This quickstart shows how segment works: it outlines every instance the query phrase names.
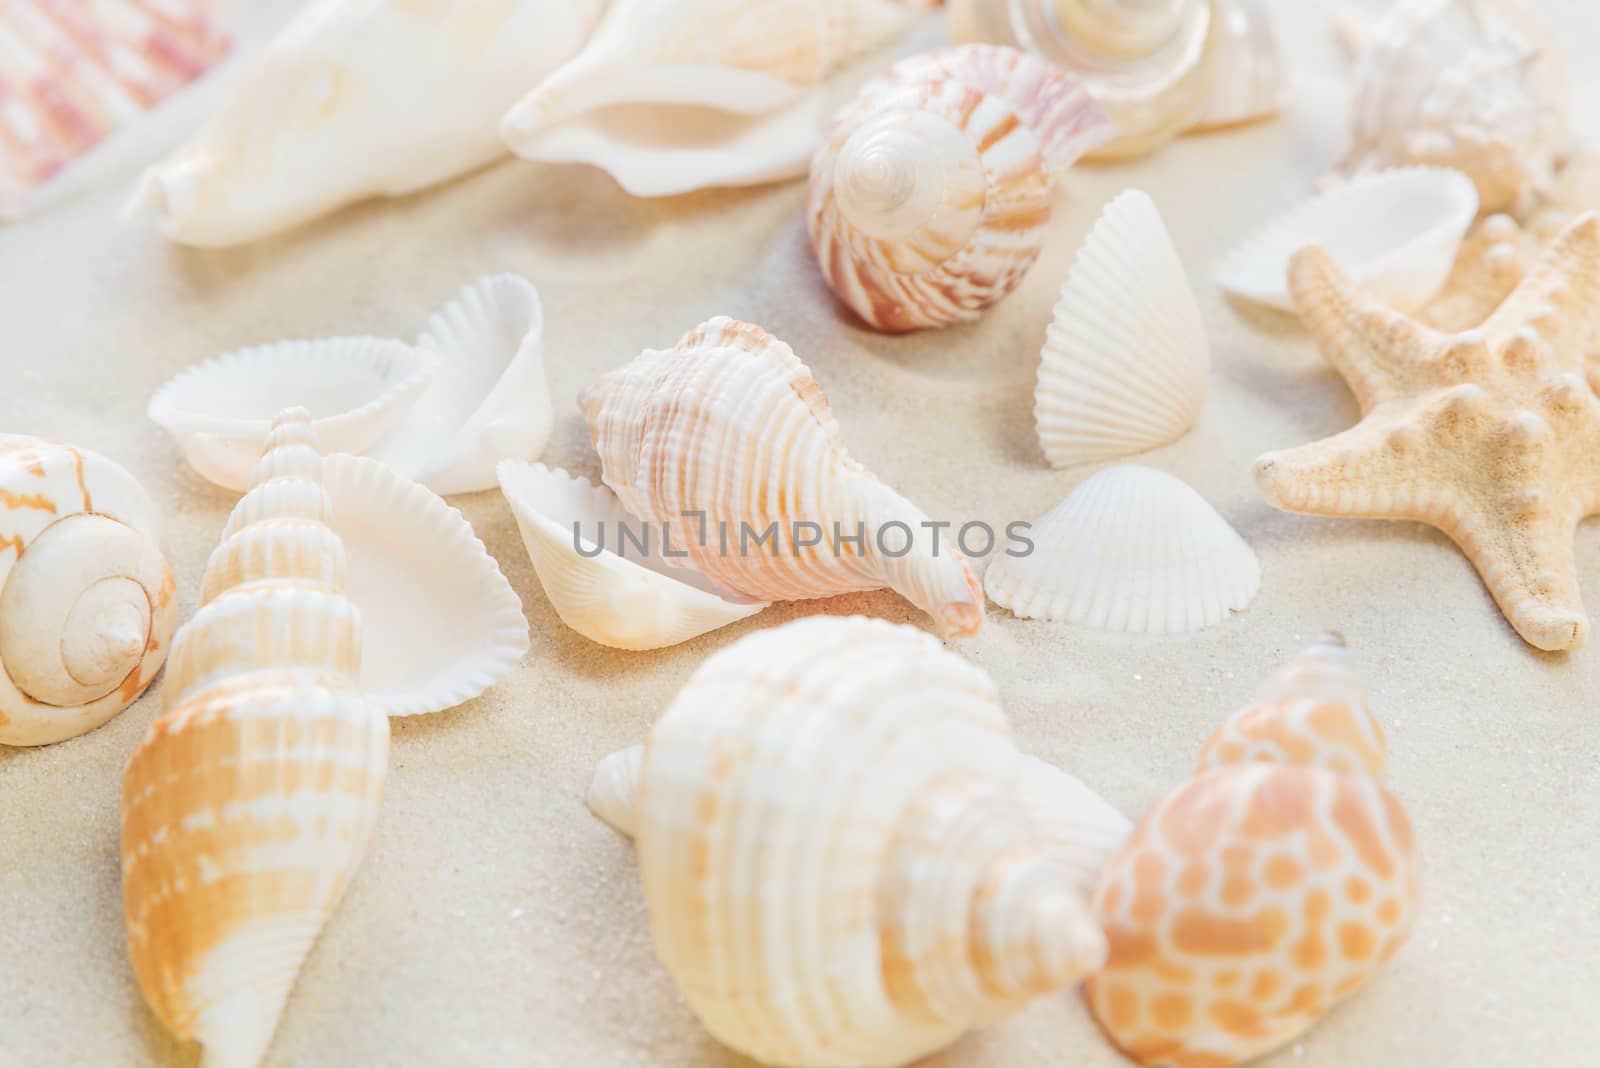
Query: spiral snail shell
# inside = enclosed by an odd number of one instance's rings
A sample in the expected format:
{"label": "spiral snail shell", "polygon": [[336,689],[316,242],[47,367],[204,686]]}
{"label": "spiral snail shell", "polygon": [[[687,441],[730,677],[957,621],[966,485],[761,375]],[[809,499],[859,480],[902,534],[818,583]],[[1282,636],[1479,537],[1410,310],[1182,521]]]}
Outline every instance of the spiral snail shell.
{"label": "spiral snail shell", "polygon": [[307,412],[298,408],[277,418],[251,480],[206,568],[201,608],[176,636],[164,694],[164,714],[149,730],[125,770],[122,800],[122,881],[128,944],[135,975],[151,1008],[176,1035],[202,1043],[206,1068],[251,1068],[261,1062],[300,966],[354,875],[375,825],[387,760],[389,733],[386,712],[357,688],[362,646],[359,614],[343,594],[346,572],[345,548],[327,524],[331,507]]}
{"label": "spiral snail shell", "polygon": [[785,1066],[895,1066],[914,1060],[1045,993],[1065,987],[1100,965],[1105,944],[1086,914],[1081,872],[1097,870],[1126,834],[1128,822],[1067,775],[1017,753],[989,677],[914,628],[860,618],[815,617],[751,635],[707,660],[655,725],[643,750],[626,750],[603,761],[590,794],[591,807],[634,836],[658,955],[703,1023],[721,1042],[760,1061]]}
{"label": "spiral snail shell", "polygon": [[1037,258],[1052,210],[1052,182],[1088,149],[1110,137],[1111,123],[1085,91],[1069,75],[1015,49],[972,44],[911,57],[867,85],[839,115],[829,138],[811,162],[809,231],[823,275],[840,299],[872,326],[891,334],[970,321],[1014,289]]}
{"label": "spiral snail shell", "polygon": [[136,700],[161,669],[175,623],[174,580],[155,538],[154,506],[138,482],[122,467],[94,452],[33,437],[0,434],[0,676],[0,744],[31,746],[58,742],[99,727]]}

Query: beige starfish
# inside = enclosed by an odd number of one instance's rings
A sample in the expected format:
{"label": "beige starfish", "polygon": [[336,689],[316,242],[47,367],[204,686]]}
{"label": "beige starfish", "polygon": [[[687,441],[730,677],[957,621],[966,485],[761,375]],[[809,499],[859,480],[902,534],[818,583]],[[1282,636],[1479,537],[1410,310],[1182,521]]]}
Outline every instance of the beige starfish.
{"label": "beige starfish", "polygon": [[1351,386],[1365,414],[1357,427],[1319,442],[1262,457],[1256,464],[1256,480],[1269,500],[1282,509],[1310,514],[1422,521],[1447,533],[1469,557],[1514,628],[1530,643],[1546,651],[1579,648],[1590,633],[1575,574],[1574,535],[1578,522],[1600,510],[1600,373],[1585,377],[1584,357],[1600,333],[1600,215],[1588,213],[1570,225],[1480,329],[1452,335],[1439,332],[1388,308],[1359,289],[1320,248],[1305,249],[1294,258],[1289,277],[1296,307],[1324,354]]}

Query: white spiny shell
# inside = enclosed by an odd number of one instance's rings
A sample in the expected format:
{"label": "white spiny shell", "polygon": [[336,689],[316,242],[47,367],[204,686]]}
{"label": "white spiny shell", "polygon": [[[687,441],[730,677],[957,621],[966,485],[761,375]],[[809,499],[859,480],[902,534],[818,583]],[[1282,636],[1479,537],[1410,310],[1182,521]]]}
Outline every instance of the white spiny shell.
{"label": "white spiny shell", "polygon": [[1217,54],[1214,76],[1205,107],[1189,128],[1193,132],[1203,132],[1268,118],[1278,113],[1283,106],[1285,91],[1283,65],[1266,0],[1221,0],[1219,11],[1223,33]]}
{"label": "white spiny shell", "polygon": [[[251,490],[207,566],[201,608],[176,636],[164,688],[165,713],[148,731],[125,771],[122,798],[122,883],[130,957],[143,994],[158,1017],[179,1037],[201,1042],[207,1068],[251,1068],[260,1063],[303,960],[351,881],[375,826],[387,761],[389,733],[383,710],[362,694],[355,681],[362,657],[361,616],[343,594],[346,557],[339,538],[327,527],[328,497],[319,484],[322,465],[307,412],[286,412],[273,426]],[[280,515],[268,507],[273,501],[301,502]]]}
{"label": "white spiny shell", "polygon": [[[718,317],[690,332],[671,350],[647,350],[625,367],[603,376],[579,397],[605,480],[632,516],[670,531],[670,543],[688,554],[684,563],[727,590],[761,601],[812,599],[888,586],[931,615],[943,634],[975,634],[983,619],[982,591],[964,556],[924,536],[925,515],[849,457],[821,387],[789,347],[757,326]],[[864,533],[865,546],[844,540]],[[808,546],[814,532],[821,543]]]}
{"label": "white spiny shell", "polygon": [[811,166],[809,233],[824,276],[839,298],[874,328],[893,333],[970,321],[1016,287],[1038,256],[1052,209],[1052,182],[1087,149],[1109,137],[1110,122],[1076,81],[1042,61],[1009,48],[975,45],[911,57],[865,87],[842,112]]}
{"label": "white spiny shell", "polygon": [[1399,165],[1425,164],[1458,168],[1476,183],[1484,211],[1529,210],[1550,190],[1555,168],[1571,146],[1567,76],[1554,31],[1520,0],[1403,0],[1368,33],[1357,64],[1351,114],[1351,146],[1338,168],[1349,175]]}
{"label": "white spiny shell", "polygon": [[1191,126],[1207,106],[1225,42],[1224,12],[1232,0],[984,0],[949,0],[949,39],[958,42],[985,41],[1025,48],[1081,80],[1115,124],[1117,135],[1092,153],[1101,158],[1132,157],[1153,150]]}
{"label": "white spiny shell", "polygon": [[439,367],[435,356],[398,342],[374,338],[339,338],[322,340],[280,342],[225,354],[180,373],[154,394],[148,406],[149,417],[172,435],[195,470],[213,483],[239,493],[246,489],[263,440],[276,414],[298,405],[309,411],[320,446],[330,452],[362,453],[392,429],[426,388]]}
{"label": "white spiny shell", "polygon": [[1107,630],[1152,633],[1187,632],[1211,626],[1246,608],[1260,587],[1260,567],[1254,552],[1214,509],[1189,486],[1170,475],[1148,468],[1123,464],[1097,473],[1031,528],[1032,551],[1026,556],[997,555],[986,576],[989,597],[1020,617],[1085,624]]}
{"label": "white spiny shell", "polygon": [[[645,533],[646,525],[628,515],[611,489],[542,465],[508,460],[499,465],[500,485],[514,513],[543,589],[565,624],[592,640],[616,648],[634,650],[657,649],[677,644],[761,611],[766,603],[735,595],[689,569],[671,566],[660,554],[669,547]],[[635,540],[623,541],[625,528]]]}
{"label": "white spiny shell", "polygon": [[1249,238],[1218,265],[1218,283],[1230,294],[1292,312],[1288,286],[1288,264],[1295,253],[1309,245],[1320,245],[1363,287],[1399,311],[1410,313],[1421,309],[1445,284],[1466,231],[1478,213],[1479,201],[1473,183],[1457,171],[1435,167],[1407,167],[1359,177],[1312,198]]}
{"label": "white spiny shell", "polygon": [[[1085,920],[1078,877],[1020,791],[1021,764],[990,678],[916,629],[859,618],[814,617],[751,635],[710,658],[693,676],[651,731],[638,772],[633,828],[657,954],[700,1019],[719,1041],[772,1065],[865,1068],[905,1064],[1095,969],[1103,961],[1101,934]],[[612,794],[625,797],[628,755],[617,755],[600,768]]]}
{"label": "white spiny shell", "polygon": [[160,214],[166,236],[185,245],[220,246],[244,243],[284,230],[364,198],[409,194],[491,163],[505,152],[496,127],[502,114],[541,77],[577,51],[600,15],[602,0],[513,0],[492,4],[436,0],[312,0],[285,28],[238,83],[219,115],[172,159],[149,173],[131,208],[152,207]]}
{"label": "white spiny shell", "polygon": [[922,0],[615,0],[584,50],[543,81],[504,116],[503,139],[521,156],[540,161],[590,163],[608,172],[629,192],[641,196],[671,195],[705,187],[755,184],[802,174],[824,128],[825,106],[820,83],[837,67],[857,55],[878,49],[906,31],[930,3]]}
{"label": "white spiny shell", "polygon": [[97,453],[33,437],[0,434],[0,745],[44,745],[100,727],[138,697],[162,668],[175,622],[174,581],[156,540],[155,507],[143,489],[126,470]]}
{"label": "white spiny shell", "polygon": [[1041,444],[1049,463],[1058,468],[1126,456],[1172,442],[1190,430],[1206,401],[1211,364],[1209,344],[1200,312],[1181,261],[1154,201],[1142,191],[1128,190],[1110,203],[1083,244],[1064,284],[1042,352],[1034,414]]}
{"label": "white spiny shell", "polygon": [[323,481],[333,505],[326,522],[350,550],[348,594],[365,621],[365,644],[360,676],[362,690],[392,716],[407,716],[446,710],[478,696],[515,668],[529,648],[528,630],[519,599],[463,515],[423,486],[401,477],[386,465],[369,458],[335,454],[323,463]]}
{"label": "white spiny shell", "polygon": [[75,163],[141,114],[203,75],[229,51],[229,40],[211,18],[211,4],[194,0],[166,0],[158,5],[129,0],[8,0],[0,6],[0,82],[5,102],[0,108],[0,222],[32,213],[55,197],[64,172],[81,170]]}

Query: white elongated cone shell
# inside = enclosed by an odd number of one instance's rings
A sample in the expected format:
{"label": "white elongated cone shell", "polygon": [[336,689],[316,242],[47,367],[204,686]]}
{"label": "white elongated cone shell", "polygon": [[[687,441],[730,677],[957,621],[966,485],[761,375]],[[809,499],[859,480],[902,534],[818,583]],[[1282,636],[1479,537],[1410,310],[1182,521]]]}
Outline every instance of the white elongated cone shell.
{"label": "white elongated cone shell", "polygon": [[1213,78],[1205,107],[1190,128],[1189,132],[1205,132],[1268,118],[1277,114],[1283,106],[1285,91],[1283,65],[1266,0],[1221,0],[1218,6],[1222,33],[1218,48]]}
{"label": "white elongated cone shell", "polygon": [[[765,603],[733,594],[689,569],[673,567],[661,556],[662,543],[651,538],[648,552],[643,551],[643,524],[627,514],[611,489],[538,464],[508,460],[499,465],[500,485],[512,509],[542,587],[565,624],[592,640],[618,649],[641,650],[661,648],[680,643],[763,610]],[[626,530],[637,540],[626,541]]]}
{"label": "white elongated cone shell", "polygon": [[637,823],[639,782],[642,769],[645,747],[639,744],[610,754],[598,764],[586,796],[586,803],[594,814],[620,833],[631,838],[636,832]]}
{"label": "white elongated cone shell", "polygon": [[1209,627],[1246,608],[1260,587],[1260,566],[1254,552],[1214,509],[1185,483],[1161,471],[1123,464],[1097,473],[1031,528],[1032,553],[1024,556],[997,555],[986,576],[989,596],[1019,617],[1085,624],[1107,630],[1147,633],[1180,633]]}
{"label": "white elongated cone shell", "polygon": [[376,443],[403,418],[437,373],[439,360],[428,352],[391,340],[363,337],[281,342],[228,353],[181,372],[153,395],[148,408],[149,417],[171,434],[197,472],[217,485],[240,493],[246,489],[263,440],[276,414],[294,405],[308,409],[320,446],[330,452],[361,453]]}
{"label": "white elongated cone shell", "polygon": [[4,115],[0,120],[0,222],[29,215],[55,201],[62,185],[77,185],[84,169],[78,162],[142,115],[207,72],[230,48],[228,37],[213,20],[210,3],[193,0],[165,0],[159,5],[129,0],[97,0],[93,3],[52,0],[9,0],[0,7],[0,86],[6,87]]}
{"label": "white elongated cone shell", "polygon": [[971,321],[1014,289],[1037,258],[1052,211],[1052,182],[1087,149],[1109,137],[1110,122],[1074,79],[1041,60],[1010,48],[971,45],[912,57],[872,82],[841,112],[828,139],[811,163],[809,232],[823,275],[840,299],[870,325],[890,334]]}
{"label": "white elongated cone shell", "polygon": [[[130,957],[141,988],[152,1009],[177,1036],[202,1043],[207,1068],[252,1068],[261,1061],[303,960],[351,881],[375,826],[388,752],[388,719],[356,686],[362,651],[360,615],[344,596],[345,549],[326,524],[330,504],[320,485],[321,462],[306,412],[299,409],[278,419],[229,534],[207,564],[201,608],[176,637],[164,689],[165,711],[137,748],[124,775],[122,801],[122,882]],[[302,503],[279,514],[271,505],[287,499]]]}
{"label": "white elongated cone shell", "polygon": [[722,1042],[766,1064],[798,1066],[885,1066],[905,1064],[1044,993],[1063,988],[1102,964],[1104,947],[1067,865],[1018,793],[1019,760],[989,677],[917,630],[878,621],[815,617],[751,635],[706,661],[651,731],[639,775],[634,832],[657,953],[706,1027]]}
{"label": "white elongated cone shell", "polygon": [[506,114],[500,130],[507,144],[520,156],[538,161],[590,163],[608,172],[629,192],[640,197],[673,195],[707,187],[756,184],[801,175],[827,124],[821,82],[845,61],[879,48],[904,33],[930,4],[921,0],[616,0],[582,52],[548,77]]}
{"label": "white elongated cone shell", "polygon": [[473,282],[432,316],[416,347],[438,357],[439,373],[394,429],[371,449],[371,455],[442,495],[483,491],[497,485],[496,466],[502,459],[533,460],[544,450],[555,422],[542,351],[543,318],[541,302],[533,285],[521,276],[502,273]]}
{"label": "white elongated cone shell", "polygon": [[324,461],[323,479],[333,506],[327,521],[350,551],[348,594],[364,619],[365,642],[360,681],[364,693],[394,717],[440,712],[477,697],[513,670],[529,648],[528,628],[517,596],[462,514],[426,488],[402,477],[378,460],[337,454]]}
{"label": "white elongated cone shell", "polygon": [[1218,265],[1218,283],[1228,293],[1286,311],[1294,311],[1288,288],[1288,264],[1295,253],[1309,245],[1321,246],[1363,287],[1399,311],[1410,314],[1424,307],[1444,286],[1465,235],[1480,207],[1473,183],[1457,171],[1435,167],[1408,167],[1365,175],[1312,198],[1247,239]]}
{"label": "white elongated cone shell", "polygon": [[[800,600],[889,587],[929,614],[945,635],[974,634],[982,622],[982,591],[967,562],[948,542],[935,546],[924,530],[925,515],[850,458],[820,385],[788,346],[752,324],[717,317],[690,332],[671,350],[647,350],[625,367],[601,377],[579,398],[605,479],[629,514],[670,531],[671,553],[688,553],[683,564],[737,594],[763,601]],[[844,541],[864,534],[864,545]]]}
{"label": "white elongated cone shell", "polygon": [[1041,445],[1050,463],[1057,468],[1121,457],[1169,443],[1186,434],[1198,418],[1207,396],[1211,364],[1209,344],[1201,315],[1181,261],[1154,201],[1142,191],[1128,190],[1108,204],[1076,257],[1059,297],[1042,353],[1034,413]]}
{"label": "white elongated cone shell", "polygon": [[27,436],[0,434],[0,745],[46,745],[92,730],[119,713],[141,694],[163,666],[175,622],[174,578],[157,542],[154,505],[138,482],[123,468],[94,452]]}
{"label": "white elongated cone shell", "polygon": [[159,214],[166,236],[185,245],[222,246],[254,241],[369,197],[411,193],[486,165],[505,153],[496,128],[502,113],[546,73],[578,50],[600,14],[601,0],[508,0],[490,5],[447,0],[312,0],[276,38],[240,81],[216,118],[166,163],[148,173],[133,207],[150,206]]}

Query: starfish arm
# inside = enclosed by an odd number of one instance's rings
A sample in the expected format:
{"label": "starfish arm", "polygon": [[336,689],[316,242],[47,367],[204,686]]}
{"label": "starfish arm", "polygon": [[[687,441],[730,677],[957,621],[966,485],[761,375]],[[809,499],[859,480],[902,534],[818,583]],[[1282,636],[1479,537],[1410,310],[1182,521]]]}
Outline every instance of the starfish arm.
{"label": "starfish arm", "polygon": [[1445,495],[1415,476],[1417,456],[1424,443],[1421,434],[1404,419],[1404,412],[1388,408],[1377,410],[1352,429],[1306,446],[1265,454],[1255,462],[1256,483],[1270,503],[1283,510],[1313,515],[1431,521],[1446,507]]}
{"label": "starfish arm", "polygon": [[1568,226],[1543,254],[1539,261],[1484,324],[1483,330],[1496,350],[1524,329],[1532,329],[1565,363],[1562,370],[1582,371],[1584,357],[1600,338],[1600,215],[1590,211]]}
{"label": "starfish arm", "polygon": [[1298,314],[1317,341],[1321,351],[1350,385],[1365,412],[1417,390],[1416,354],[1444,347],[1449,338],[1390,308],[1360,289],[1323,249],[1311,246],[1295,254],[1289,272],[1290,289]]}
{"label": "starfish arm", "polygon": [[1587,642],[1590,630],[1577,579],[1574,544],[1577,521],[1570,507],[1546,501],[1541,494],[1528,491],[1471,511],[1448,533],[1473,564],[1509,622],[1527,642],[1547,652],[1579,649]]}

